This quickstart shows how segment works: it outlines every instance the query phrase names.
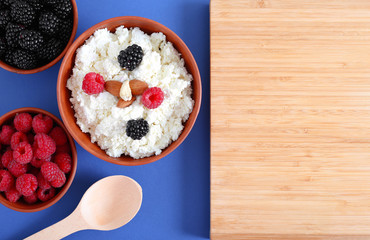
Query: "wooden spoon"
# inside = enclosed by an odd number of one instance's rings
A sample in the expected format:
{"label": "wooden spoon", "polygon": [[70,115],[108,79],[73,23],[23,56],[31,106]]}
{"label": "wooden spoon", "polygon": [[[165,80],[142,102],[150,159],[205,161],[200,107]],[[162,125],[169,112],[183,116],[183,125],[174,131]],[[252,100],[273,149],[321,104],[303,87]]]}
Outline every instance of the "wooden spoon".
{"label": "wooden spoon", "polygon": [[57,223],[26,238],[26,240],[49,240],[60,239],[80,230],[92,229],[99,230],[112,230],[120,227],[126,224],[136,215],[140,208],[142,201],[142,190],[140,185],[131,178],[123,176],[111,176],[100,180],[91,186],[85,193],[76,209],[69,216]]}

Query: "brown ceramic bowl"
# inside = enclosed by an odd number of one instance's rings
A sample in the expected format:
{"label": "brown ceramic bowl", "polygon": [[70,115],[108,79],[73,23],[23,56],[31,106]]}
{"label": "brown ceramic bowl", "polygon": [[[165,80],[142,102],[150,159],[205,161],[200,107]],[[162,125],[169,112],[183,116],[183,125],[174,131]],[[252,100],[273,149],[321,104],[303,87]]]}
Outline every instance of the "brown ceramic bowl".
{"label": "brown ceramic bowl", "polygon": [[[176,34],[166,27],[152,20],[140,17],[127,16],[125,17],[118,17],[106,20],[92,27],[83,33],[72,45],[67,52],[64,58],[60,68],[57,85],[57,97],[60,114],[65,125],[73,137],[81,146],[92,154],[99,158],[112,163],[120,165],[126,165],[130,166],[148,164],[166,156],[181,144],[190,132],[195,122],[200,109],[201,101],[201,80],[199,71],[195,59],[186,45]],[[186,68],[193,76],[192,89],[193,87],[193,98],[195,102],[194,108],[187,121],[181,134],[177,140],[163,150],[161,154],[139,159],[134,159],[128,156],[123,156],[115,158],[109,156],[96,144],[91,142],[89,134],[83,133],[77,124],[74,115],[75,113],[70,102],[71,93],[66,87],[67,80],[71,75],[75,59],[76,51],[97,29],[106,28],[111,31],[122,25],[129,27],[138,27],[143,31],[149,34],[156,32],[161,32],[166,35],[168,41],[172,42],[175,48],[181,53],[182,57],[185,61]]]}
{"label": "brown ceramic bowl", "polygon": [[20,74],[31,74],[40,72],[45,70],[51,67],[57,63],[65,54],[68,49],[71,45],[76,35],[78,23],[78,16],[77,5],[75,0],[70,0],[72,4],[73,8],[73,26],[72,33],[70,37],[69,41],[61,54],[56,58],[52,61],[45,65],[34,69],[27,70],[15,68],[16,67],[11,66],[0,60],[0,67],[11,72],[17,73]]}
{"label": "brown ceramic bowl", "polygon": [[65,184],[58,192],[53,198],[48,201],[40,203],[40,202],[33,204],[28,204],[24,202],[20,199],[18,202],[14,203],[9,202],[5,197],[3,193],[0,194],[0,203],[9,208],[17,211],[24,212],[34,212],[43,210],[51,206],[60,200],[69,188],[75,176],[77,165],[77,156],[76,147],[73,139],[63,124],[62,121],[52,114],[44,110],[36,108],[27,107],[23,108],[16,109],[7,113],[0,117],[0,127],[4,124],[10,123],[14,118],[16,114],[25,112],[33,115],[41,113],[48,116],[53,119],[56,125],[60,127],[65,131],[70,147],[71,151],[72,163],[72,168],[67,179]]}

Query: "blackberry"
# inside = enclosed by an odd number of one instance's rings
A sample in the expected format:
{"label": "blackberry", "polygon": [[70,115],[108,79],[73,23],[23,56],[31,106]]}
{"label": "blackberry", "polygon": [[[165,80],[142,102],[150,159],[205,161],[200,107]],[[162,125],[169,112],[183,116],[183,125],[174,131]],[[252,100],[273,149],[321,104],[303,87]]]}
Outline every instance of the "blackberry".
{"label": "blackberry", "polygon": [[5,38],[7,42],[8,46],[13,47],[17,47],[18,45],[18,40],[20,31],[21,31],[26,28],[22,25],[16,24],[9,22],[6,28],[5,34]]}
{"label": "blackberry", "polygon": [[131,137],[134,140],[139,140],[146,135],[149,131],[149,125],[147,121],[143,119],[139,119],[135,120],[132,119],[127,122],[126,131],[127,136]]}
{"label": "blackberry", "polygon": [[14,2],[17,0],[2,0],[2,3],[7,6],[9,6]]}
{"label": "blackberry", "polygon": [[59,0],[61,1],[54,5],[53,10],[56,14],[59,17],[63,19],[67,18],[72,12],[72,4],[70,0]]}
{"label": "blackberry", "polygon": [[44,41],[44,39],[40,32],[38,32],[34,30],[22,30],[19,35],[19,40],[18,42],[20,46],[24,49],[32,51],[35,51],[39,49],[43,45]]}
{"label": "blackberry", "polygon": [[126,50],[121,50],[118,57],[118,60],[121,67],[126,69],[130,71],[134,70],[141,62],[144,54],[142,48],[136,44],[134,44],[124,49]]}
{"label": "blackberry", "polygon": [[61,21],[60,20],[54,13],[50,12],[42,12],[39,18],[39,29],[45,34],[52,36],[59,32],[60,25]]}
{"label": "blackberry", "polygon": [[4,39],[0,38],[0,56],[3,56],[5,53],[7,49],[6,43]]}
{"label": "blackberry", "polygon": [[63,46],[60,40],[59,40],[55,38],[52,38],[48,40],[44,45],[38,52],[38,57],[49,62],[57,57],[63,50]]}
{"label": "blackberry", "polygon": [[42,9],[43,9],[44,6],[42,1],[40,0],[28,0],[28,4],[32,6],[35,11],[38,12]]}
{"label": "blackberry", "polygon": [[27,26],[31,25],[36,16],[36,14],[33,8],[27,3],[23,1],[16,1],[11,4],[10,9],[11,9],[10,14],[13,21],[23,24]]}
{"label": "blackberry", "polygon": [[0,28],[5,29],[10,20],[10,11],[8,10],[0,10]]}
{"label": "blackberry", "polygon": [[60,1],[61,0],[43,0],[43,3],[51,7],[52,7]]}
{"label": "blackberry", "polygon": [[60,25],[60,30],[58,36],[58,37],[62,42],[65,46],[67,44],[71,36],[73,27],[73,20],[72,18],[68,18],[70,19],[63,20]]}
{"label": "blackberry", "polygon": [[16,67],[22,69],[32,69],[36,67],[37,65],[37,59],[35,54],[31,52],[30,51],[17,49],[17,50],[14,51],[13,56],[13,62]]}
{"label": "blackberry", "polygon": [[14,50],[10,49],[8,49],[5,53],[2,59],[4,60],[4,62],[10,65],[14,65],[13,58]]}

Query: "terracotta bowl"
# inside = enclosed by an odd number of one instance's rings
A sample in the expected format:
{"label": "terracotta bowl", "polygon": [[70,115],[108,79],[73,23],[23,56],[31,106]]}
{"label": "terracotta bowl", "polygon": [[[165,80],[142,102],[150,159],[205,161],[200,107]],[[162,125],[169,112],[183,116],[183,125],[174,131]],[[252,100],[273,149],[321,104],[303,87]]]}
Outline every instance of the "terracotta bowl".
{"label": "terracotta bowl", "polygon": [[43,210],[51,206],[60,200],[69,188],[75,176],[77,165],[77,156],[76,147],[73,139],[63,124],[62,121],[52,114],[44,110],[36,108],[27,107],[23,108],[16,109],[7,113],[0,117],[0,126],[9,122],[13,120],[16,114],[24,112],[29,113],[33,115],[41,113],[48,116],[53,119],[54,122],[65,131],[70,147],[71,151],[72,163],[72,168],[67,179],[65,184],[58,192],[53,198],[45,202],[32,204],[28,204],[20,200],[16,203],[12,203],[7,200],[3,194],[0,194],[0,203],[9,208],[17,211],[24,212],[34,212]]}
{"label": "terracotta bowl", "polygon": [[[148,164],[166,156],[179,146],[187,136],[191,130],[195,122],[200,109],[201,101],[201,80],[199,71],[195,59],[186,45],[176,34],[166,27],[152,20],[139,17],[127,16],[125,17],[118,17],[106,20],[92,27],[83,33],[72,45],[67,52],[60,67],[57,86],[57,97],[59,109],[62,119],[66,127],[74,138],[81,146],[92,154],[99,158],[112,163],[120,165],[126,165],[130,166]],[[194,108],[187,121],[181,134],[177,140],[163,150],[161,154],[139,159],[134,159],[128,156],[123,156],[116,158],[110,157],[96,144],[91,142],[89,134],[83,133],[77,124],[74,115],[75,113],[70,102],[71,93],[66,87],[67,81],[71,75],[75,60],[76,50],[98,29],[105,28],[114,32],[115,29],[122,25],[129,28],[134,27],[138,27],[143,31],[149,34],[156,32],[161,32],[166,35],[168,41],[172,42],[175,48],[181,53],[182,57],[185,61],[186,67],[189,73],[193,74],[193,80],[192,84],[193,92],[193,98],[195,102]]]}
{"label": "terracotta bowl", "polygon": [[49,63],[43,66],[33,69],[27,70],[15,68],[16,67],[11,66],[0,60],[0,67],[11,72],[17,73],[20,74],[31,74],[40,72],[45,70],[51,67],[57,63],[58,61],[62,59],[68,49],[71,45],[76,35],[78,23],[78,14],[77,5],[75,0],[70,0],[72,4],[73,8],[73,26],[72,33],[70,37],[69,41],[66,46],[62,52],[59,56]]}

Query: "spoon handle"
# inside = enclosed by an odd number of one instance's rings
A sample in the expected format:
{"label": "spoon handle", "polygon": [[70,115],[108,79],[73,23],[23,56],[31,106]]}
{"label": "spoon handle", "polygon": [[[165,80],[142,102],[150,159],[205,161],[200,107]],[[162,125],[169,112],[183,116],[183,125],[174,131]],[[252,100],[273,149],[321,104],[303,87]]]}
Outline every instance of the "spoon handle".
{"label": "spoon handle", "polygon": [[78,211],[74,212],[64,219],[28,237],[23,240],[58,240],[63,238],[75,232],[85,229],[84,220],[80,218],[80,215]]}

